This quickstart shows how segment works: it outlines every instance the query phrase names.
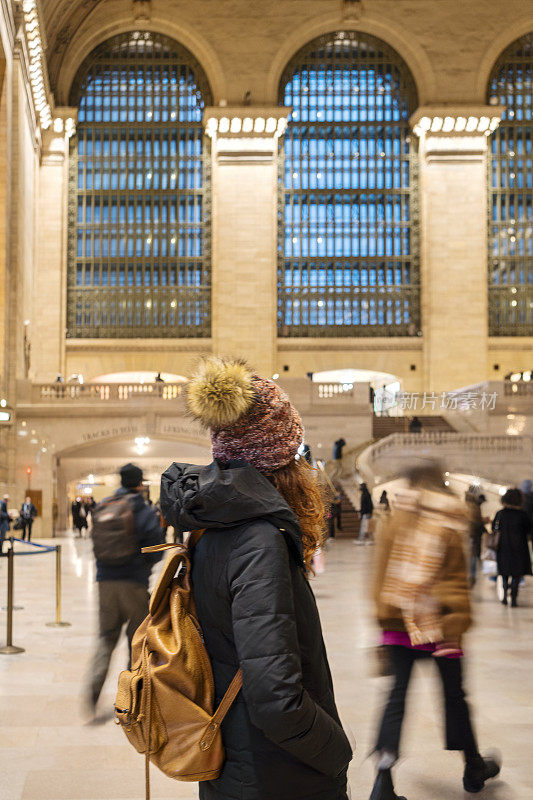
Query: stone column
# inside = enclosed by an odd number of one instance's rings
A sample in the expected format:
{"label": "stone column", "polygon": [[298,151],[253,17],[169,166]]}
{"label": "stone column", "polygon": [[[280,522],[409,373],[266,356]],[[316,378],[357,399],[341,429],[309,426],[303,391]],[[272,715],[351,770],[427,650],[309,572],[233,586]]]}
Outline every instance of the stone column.
{"label": "stone column", "polygon": [[438,392],[449,391],[485,380],[488,373],[487,193],[487,139],[500,121],[501,108],[488,106],[484,107],[430,107],[420,108],[411,120],[415,132],[420,138],[420,179],[422,228],[422,324],[424,348],[424,390]]}
{"label": "stone column", "polygon": [[212,137],[213,192],[213,238],[212,331],[213,351],[223,355],[243,357],[263,374],[270,375],[276,371],[276,322],[277,182],[278,138],[285,129],[287,110],[278,108],[223,108],[206,109],[206,131]]}
{"label": "stone column", "polygon": [[37,214],[38,238],[38,252],[34,294],[36,306],[32,324],[33,330],[33,379],[42,382],[53,381],[59,373],[64,373],[67,231],[68,173],[69,137],[74,131],[75,108],[58,108],[55,112],[53,127],[43,133],[42,153],[39,177],[39,192]]}

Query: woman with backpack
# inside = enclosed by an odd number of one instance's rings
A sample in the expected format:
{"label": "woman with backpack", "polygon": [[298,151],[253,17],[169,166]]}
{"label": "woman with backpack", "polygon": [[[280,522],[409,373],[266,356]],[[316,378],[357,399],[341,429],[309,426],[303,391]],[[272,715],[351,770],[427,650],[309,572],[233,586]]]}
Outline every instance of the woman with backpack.
{"label": "woman with backpack", "polygon": [[197,611],[215,680],[215,707],[219,704],[239,667],[242,671],[242,689],[220,726],[227,759],[219,778],[200,783],[200,800],[347,800],[347,768],[353,754],[337,712],[316,602],[309,584],[310,563],[324,533],[324,508],[314,469],[304,460],[295,458],[304,436],[300,417],[282,390],[272,380],[260,378],[243,363],[208,357],[188,385],[188,410],[210,431],[215,461],[207,467],[175,463],[162,476],[161,501],[164,517],[179,531],[204,530],[193,551],[192,581]]}

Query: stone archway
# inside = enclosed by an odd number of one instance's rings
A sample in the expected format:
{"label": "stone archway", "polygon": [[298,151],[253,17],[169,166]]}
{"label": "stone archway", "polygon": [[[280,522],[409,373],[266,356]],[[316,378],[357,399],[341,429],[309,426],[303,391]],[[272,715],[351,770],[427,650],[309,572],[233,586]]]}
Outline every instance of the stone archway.
{"label": "stone archway", "polygon": [[[58,509],[57,530],[65,530],[68,526],[68,486],[78,482],[87,481],[89,475],[95,476],[95,485],[99,485],[101,478],[105,476],[106,493],[111,492],[118,484],[118,477],[115,482],[108,477],[116,475],[121,465],[130,462],[138,464],[154,485],[158,483],[153,477],[159,475],[174,461],[181,461],[197,463],[209,463],[211,459],[211,451],[208,438],[204,436],[187,434],[187,426],[177,423],[168,423],[169,428],[175,427],[176,431],[155,432],[142,447],[136,444],[136,432],[105,436],[99,436],[97,430],[92,437],[78,444],[66,448],[56,453],[56,496]],[[157,486],[153,496],[157,498]],[[184,429],[180,434],[180,427]]]}

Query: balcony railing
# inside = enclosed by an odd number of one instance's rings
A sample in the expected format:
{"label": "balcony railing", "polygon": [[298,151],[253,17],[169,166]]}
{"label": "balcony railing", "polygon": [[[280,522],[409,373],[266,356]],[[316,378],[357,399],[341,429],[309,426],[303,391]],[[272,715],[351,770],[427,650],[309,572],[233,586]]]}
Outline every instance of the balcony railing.
{"label": "balcony railing", "polygon": [[365,480],[372,482],[379,482],[401,473],[411,458],[415,464],[419,459],[434,458],[446,465],[446,469],[473,474],[493,474],[502,482],[516,479],[515,473],[522,474],[525,466],[531,463],[533,456],[533,438],[526,436],[458,433],[442,431],[418,433],[398,433],[390,435],[369,446],[358,459],[358,467]]}
{"label": "balcony railing", "polygon": [[174,400],[181,396],[185,383],[137,383],[126,382],[122,383],[89,383],[85,384],[73,383],[57,383],[32,385],[32,402],[72,402],[105,401],[114,402],[135,399],[151,399]]}

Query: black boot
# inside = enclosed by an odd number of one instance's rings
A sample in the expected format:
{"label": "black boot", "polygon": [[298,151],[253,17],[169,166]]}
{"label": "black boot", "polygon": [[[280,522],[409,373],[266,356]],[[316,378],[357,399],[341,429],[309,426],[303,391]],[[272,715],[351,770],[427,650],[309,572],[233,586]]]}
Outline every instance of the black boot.
{"label": "black boot", "polygon": [[370,800],[406,800],[406,798],[396,795],[393,785],[391,773],[391,769],[379,769],[372,791],[370,798]]}
{"label": "black boot", "polygon": [[482,790],[486,781],[498,775],[501,768],[501,762],[495,758],[484,758],[480,755],[478,760],[466,764],[463,779],[463,786],[466,791],[472,793],[476,793]]}

